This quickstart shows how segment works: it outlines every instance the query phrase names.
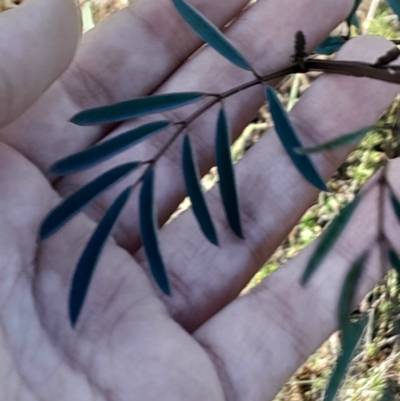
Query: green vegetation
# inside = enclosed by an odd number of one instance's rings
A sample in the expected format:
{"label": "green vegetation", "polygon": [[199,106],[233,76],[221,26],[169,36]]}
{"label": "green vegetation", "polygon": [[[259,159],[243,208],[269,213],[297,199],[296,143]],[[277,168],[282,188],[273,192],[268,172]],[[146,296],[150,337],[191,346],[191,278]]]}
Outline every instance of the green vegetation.
{"label": "green vegetation", "polygon": [[[334,176],[329,184],[330,193],[321,193],[315,203],[304,215],[301,220],[271,258],[255,276],[249,284],[248,289],[258,284],[287,260],[293,257],[303,248],[319,236],[325,227],[354,196],[367,181],[383,164],[386,159],[399,156],[398,150],[399,138],[393,137],[391,132],[383,127],[400,119],[397,110],[400,102],[396,101],[388,112],[384,115],[379,123],[380,127],[369,133],[349,156],[346,162]],[[400,330],[400,304],[398,286],[399,279],[392,271],[383,284],[377,286],[363,302],[360,308],[369,313],[367,333],[347,376],[346,381],[339,395],[338,400],[365,401],[383,401],[388,381],[394,394],[400,394],[400,340],[396,337]],[[337,332],[301,367],[276,397],[275,401],[316,401],[322,399],[340,349]],[[400,39],[399,23],[390,9],[384,4],[380,4],[375,18],[369,26],[368,33],[383,36],[392,39]],[[252,132],[247,129],[245,136],[234,147],[235,160],[240,158]],[[254,125],[261,128],[267,122],[261,117]],[[282,96],[290,97],[290,87]],[[259,137],[259,131],[255,129],[252,135]],[[396,400],[400,398],[391,396],[385,399]],[[267,113],[263,110],[261,116]]]}

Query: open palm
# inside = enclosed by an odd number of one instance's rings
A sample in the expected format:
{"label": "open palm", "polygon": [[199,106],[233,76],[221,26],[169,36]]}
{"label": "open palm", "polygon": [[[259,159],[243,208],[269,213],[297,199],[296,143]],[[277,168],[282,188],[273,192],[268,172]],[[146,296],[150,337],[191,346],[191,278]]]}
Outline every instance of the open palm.
{"label": "open palm", "polygon": [[[211,190],[207,196],[222,246],[214,247],[204,239],[190,210],[160,230],[160,243],[171,280],[172,297],[161,296],[150,279],[138,232],[137,193],[133,194],[102,255],[76,328],[69,327],[67,301],[74,267],[96,224],[121,190],[138,176],[130,177],[105,194],[50,239],[38,244],[37,231],[44,216],[64,197],[104,171],[124,161],[149,159],[162,147],[171,133],[165,132],[88,171],[61,179],[47,175],[50,166],[59,159],[149,120],[145,119],[107,127],[78,127],[68,122],[71,116],[84,109],[154,93],[194,90],[216,93],[250,79],[252,75],[237,68],[208,48],[196,53],[202,42],[178,16],[170,0],[138,0],[83,37],[75,53],[80,30],[73,0],[28,0],[19,8],[0,15],[0,141],[0,398],[14,401],[61,400],[265,401],[272,398],[292,373],[335,328],[336,299],[349,262],[374,232],[373,192],[332,255],[306,289],[297,284],[311,250],[307,249],[251,292],[237,299],[242,289],[288,233],[318,193],[303,180],[287,158],[273,131],[264,137],[236,167],[245,240],[237,239],[229,230],[217,191]],[[242,13],[246,0],[198,0],[191,2],[220,27],[234,19],[228,34],[246,57],[262,73],[272,72],[290,63],[295,32],[303,29],[311,49],[351,11],[352,0],[261,0]],[[290,114],[305,143],[320,142],[373,123],[390,103],[399,88],[385,83],[339,76],[320,77]],[[166,222],[185,196],[179,141],[160,160],[156,168],[156,193],[159,224]],[[253,88],[225,102],[235,138],[251,120],[263,101],[261,88]],[[216,114],[212,109],[193,124],[190,131],[203,174],[214,164],[213,146]],[[352,41],[342,50],[341,58],[373,60],[391,46],[383,40],[371,37]],[[315,158],[319,169],[327,179],[346,156],[346,150]],[[371,260],[369,272],[360,289],[360,297],[379,277],[377,254]],[[167,115],[176,120],[190,112],[192,105]]]}

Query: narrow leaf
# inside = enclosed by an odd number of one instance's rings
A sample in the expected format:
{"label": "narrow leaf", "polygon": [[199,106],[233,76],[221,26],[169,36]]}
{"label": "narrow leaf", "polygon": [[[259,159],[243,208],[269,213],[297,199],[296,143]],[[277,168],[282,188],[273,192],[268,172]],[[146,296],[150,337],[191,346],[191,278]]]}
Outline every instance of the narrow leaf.
{"label": "narrow leaf", "polygon": [[185,182],[188,194],[192,203],[192,208],[201,229],[208,240],[213,244],[218,246],[218,241],[216,232],[201,186],[200,177],[194,157],[189,136],[186,135],[183,144],[183,155],[182,159],[183,163],[183,170]]}
{"label": "narrow leaf", "polygon": [[206,95],[200,92],[184,92],[182,93],[173,93],[160,95],[156,95],[134,99],[102,107],[86,110],[75,115],[70,121],[75,124],[84,126],[119,122],[150,114],[169,110],[195,102]]}
{"label": "narrow leaf", "polygon": [[301,281],[302,285],[305,285],[323,261],[342,233],[354,212],[359,204],[361,197],[359,194],[353,202],[347,205],[328,227],[322,236],[320,241],[317,246],[308,263]]}
{"label": "narrow leaf", "polygon": [[51,236],[77,214],[90,202],[96,197],[125,176],[142,164],[137,162],[133,162],[131,163],[127,163],[114,168],[103,174],[88,184],[79,189],[79,190],[70,196],[48,214],[41,226],[40,230],[39,237],[42,240]]}
{"label": "narrow leaf", "polygon": [[362,1],[363,0],[355,0],[353,8],[348,17],[346,21],[347,21],[348,26],[354,25],[355,26],[358,28],[359,27],[359,23],[358,18],[356,12],[360,5]]}
{"label": "narrow leaf", "polygon": [[131,192],[131,188],[127,187],[117,198],[105,214],[96,229],[84,251],[79,261],[74,274],[69,299],[69,315],[72,327],[74,327],[78,319],[81,310],[95,269],[101,253],[114,225],[127,201]]}
{"label": "narrow leaf", "polygon": [[302,155],[307,154],[315,153],[329,150],[333,150],[356,143],[362,139],[371,129],[371,127],[367,127],[369,128],[364,128],[348,134],[339,137],[333,140],[313,147],[301,148],[296,148],[295,152]]}
{"label": "narrow leaf", "polygon": [[201,38],[223,56],[240,68],[247,70],[252,70],[252,68],[248,62],[240,53],[229,41],[223,33],[210,21],[190,4],[183,0],[172,0],[175,7],[182,17]]}
{"label": "narrow leaf", "polygon": [[399,20],[400,14],[400,4],[399,0],[387,0],[387,2],[392,9],[397,15],[397,16]]}
{"label": "narrow leaf", "polygon": [[400,335],[400,319],[395,319],[394,321],[394,325],[395,333],[396,335]]}
{"label": "narrow leaf", "polygon": [[155,281],[159,287],[166,295],[170,295],[170,287],[163,259],[159,248],[158,239],[158,231],[154,201],[154,172],[153,168],[150,168],[143,177],[143,182],[141,191],[139,204],[140,220],[140,227],[143,244],[150,267],[151,272]]}
{"label": "narrow leaf", "polygon": [[365,328],[368,321],[368,316],[363,316],[357,321],[350,324],[346,341],[343,345],[342,352],[338,359],[325,393],[324,401],[333,401],[344,379],[349,366],[355,352],[356,348],[359,343]]}
{"label": "narrow leaf", "polygon": [[315,51],[315,53],[325,55],[330,55],[336,52],[342,47],[345,42],[345,39],[341,36],[329,36],[329,37],[325,39]]}
{"label": "narrow leaf", "polygon": [[390,197],[393,209],[397,218],[399,221],[400,223],[400,203],[397,197],[393,191],[390,191]]}
{"label": "narrow leaf", "polygon": [[349,26],[354,26],[358,29],[360,29],[360,21],[356,13],[354,13],[349,20]]}
{"label": "narrow leaf", "polygon": [[339,302],[338,312],[339,322],[340,329],[342,330],[342,338],[346,340],[348,333],[348,329],[350,321],[350,317],[352,310],[355,297],[356,290],[362,274],[364,270],[366,260],[369,254],[369,251],[366,251],[355,260],[350,269],[346,277],[343,285],[341,291]]}
{"label": "narrow leaf", "polygon": [[86,169],[106,160],[136,144],[142,140],[164,129],[170,125],[170,121],[157,121],[146,124],[117,136],[92,147],[86,150],[77,153],[60,160],[51,167],[51,173],[62,175],[74,173]]}
{"label": "narrow leaf", "polygon": [[241,223],[239,205],[235,177],[230,148],[231,142],[230,133],[226,116],[224,109],[221,109],[218,117],[216,139],[216,161],[219,177],[219,187],[227,219],[232,230],[238,237],[244,239]]}
{"label": "narrow leaf", "polygon": [[299,155],[293,150],[296,148],[302,147],[302,145],[298,138],[293,126],[292,125],[286,112],[282,106],[275,92],[271,87],[267,86],[266,91],[266,96],[270,106],[271,115],[275,125],[276,132],[293,163],[306,180],[319,189],[327,192],[327,188],[323,180],[319,174],[312,161],[307,155]]}

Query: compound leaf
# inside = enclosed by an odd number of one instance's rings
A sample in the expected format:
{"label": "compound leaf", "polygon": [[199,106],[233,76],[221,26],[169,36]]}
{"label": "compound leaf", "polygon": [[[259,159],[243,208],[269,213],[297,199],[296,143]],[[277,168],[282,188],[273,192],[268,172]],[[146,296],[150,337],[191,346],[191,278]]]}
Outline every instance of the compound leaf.
{"label": "compound leaf", "polygon": [[101,193],[106,190],[115,183],[142,164],[138,162],[134,162],[130,163],[127,163],[114,168],[103,174],[77,191],[52,210],[45,219],[40,228],[39,238],[42,240],[51,236],[70,220],[90,202]]}
{"label": "compound leaf", "polygon": [[151,166],[142,179],[143,182],[140,194],[139,204],[140,222],[140,228],[143,244],[153,278],[159,287],[166,295],[170,295],[170,287],[164,262],[159,248],[158,237],[158,231],[154,201],[154,170]]}
{"label": "compound leaf", "polygon": [[360,201],[361,197],[358,195],[354,200],[354,201],[347,205],[328,227],[323,235],[308,263],[301,281],[302,285],[304,285],[308,282],[312,275],[323,261],[342,233]]}
{"label": "compound leaf", "polygon": [[275,92],[271,87],[267,86],[266,91],[266,96],[270,106],[270,112],[275,125],[275,129],[287,153],[298,170],[303,176],[309,182],[320,190],[327,191],[327,188],[323,180],[319,174],[310,158],[306,155],[300,155],[295,152],[295,148],[301,148],[302,146],[292,125],[286,112],[283,108]]}
{"label": "compound leaf", "polygon": [[218,240],[216,232],[202,189],[197,165],[195,161],[189,136],[186,135],[183,144],[183,155],[182,160],[184,177],[188,195],[192,203],[192,208],[201,229],[208,240],[214,245],[218,245]]}
{"label": "compound leaf", "polygon": [[341,36],[329,36],[329,37],[325,39],[315,51],[315,53],[325,55],[330,55],[336,52],[342,47],[345,42],[345,39]]}
{"label": "compound leaf", "polygon": [[131,192],[131,188],[129,187],[121,193],[107,211],[97,227],[94,233],[84,251],[79,261],[74,274],[69,299],[69,316],[72,327],[74,327],[77,321],[85,299],[89,286],[92,277],[101,253],[115,223],[127,201]]}
{"label": "compound leaf", "polygon": [[368,317],[363,315],[360,319],[353,323],[350,323],[346,340],[343,344],[341,354],[338,359],[324,396],[324,401],[333,401],[344,379],[350,363],[355,352],[356,348],[359,343],[365,328],[368,321]]}
{"label": "compound leaf", "polygon": [[175,7],[182,17],[202,39],[228,60],[240,68],[247,70],[252,70],[252,68],[248,62],[240,53],[229,41],[223,33],[210,21],[190,4],[183,0],[172,0]]}
{"label": "compound leaf", "polygon": [[107,106],[86,110],[75,115],[70,121],[75,124],[84,126],[119,122],[150,114],[169,110],[189,104],[198,100],[206,95],[201,92],[183,92],[149,96],[125,101]]}
{"label": "compound leaf", "polygon": [[74,173],[93,166],[125,150],[152,135],[169,126],[171,122],[164,120],[166,121],[158,121],[149,123],[121,134],[111,139],[105,141],[88,149],[69,156],[56,162],[51,168],[51,173],[62,175]]}
{"label": "compound leaf", "polygon": [[400,17],[400,4],[399,0],[387,0],[387,1],[389,5],[396,14],[397,14],[398,18]]}
{"label": "compound leaf", "polygon": [[227,120],[226,114],[223,108],[222,108],[219,113],[217,125],[216,144],[216,162],[219,175],[219,186],[222,199],[228,222],[233,232],[240,238],[244,239],[241,223],[239,205],[234,170],[232,162],[230,147],[231,143],[230,133]]}
{"label": "compound leaf", "polygon": [[295,152],[302,155],[307,154],[315,153],[329,150],[333,150],[356,143],[360,140],[370,131],[371,127],[367,127],[369,128],[364,128],[348,134],[339,137],[333,140],[313,147],[301,148],[296,148]]}
{"label": "compound leaf", "polygon": [[343,340],[346,340],[348,333],[348,329],[350,321],[350,315],[352,310],[353,304],[355,297],[355,293],[363,271],[365,266],[366,259],[367,259],[370,251],[366,251],[357,258],[353,263],[347,275],[343,284],[339,301],[338,313],[339,319],[339,325],[342,332],[342,336]]}

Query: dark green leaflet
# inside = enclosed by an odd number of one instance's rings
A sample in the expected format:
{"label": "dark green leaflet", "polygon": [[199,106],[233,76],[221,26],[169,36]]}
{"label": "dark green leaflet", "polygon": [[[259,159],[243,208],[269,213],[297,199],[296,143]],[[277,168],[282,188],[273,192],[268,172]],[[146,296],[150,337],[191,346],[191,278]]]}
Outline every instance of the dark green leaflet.
{"label": "dark green leaflet", "polygon": [[69,299],[69,314],[71,325],[75,326],[84,302],[89,286],[92,277],[101,253],[114,225],[127,201],[131,192],[131,188],[129,187],[121,193],[107,211],[97,227],[82,255],[79,261],[74,274]]}
{"label": "dark green leaflet", "polygon": [[244,239],[240,216],[240,212],[237,192],[235,178],[230,149],[231,141],[227,118],[224,109],[222,108],[219,113],[217,125],[216,142],[216,161],[219,177],[219,186],[222,199],[228,222],[233,232],[240,238]]}
{"label": "dark green leaflet", "polygon": [[324,401],[333,401],[344,379],[350,363],[357,346],[359,343],[365,328],[368,321],[368,317],[363,315],[360,319],[353,323],[351,323],[348,329],[348,334],[346,340],[343,344],[342,351],[338,359],[324,396]]}
{"label": "dark green leaflet", "polygon": [[194,158],[189,136],[186,135],[183,143],[183,155],[182,160],[184,177],[188,195],[192,203],[192,208],[201,229],[208,240],[214,245],[218,245],[218,240],[216,232],[202,189],[200,181],[200,174],[199,176],[197,165]]}
{"label": "dark green leaflet", "polygon": [[306,155],[299,155],[293,150],[296,148],[301,148],[302,146],[292,125],[286,112],[283,108],[273,89],[267,85],[266,92],[266,96],[269,103],[271,115],[275,125],[275,129],[286,151],[293,163],[306,180],[319,189],[327,192],[327,187],[318,172],[310,158]]}
{"label": "dark green leaflet", "polygon": [[42,240],[52,235],[57,231],[97,196],[142,164],[137,162],[133,162],[131,163],[127,163],[114,168],[103,174],[88,184],[79,189],[79,190],[70,196],[50,212],[42,224],[40,229],[39,238]]}
{"label": "dark green leaflet", "polygon": [[139,208],[140,218],[140,228],[143,244],[150,267],[151,272],[155,281],[159,287],[166,295],[170,295],[170,287],[163,259],[159,248],[158,239],[158,232],[154,201],[154,170],[151,166],[142,179],[143,181],[142,188],[140,194]]}
{"label": "dark green leaflet", "polygon": [[342,47],[345,42],[345,39],[341,36],[330,36],[324,40],[321,44],[315,51],[315,53],[325,55],[330,55],[336,52]]}
{"label": "dark green leaflet", "polygon": [[299,154],[308,154],[337,149],[357,142],[363,138],[371,129],[371,126],[339,137],[331,141],[313,147],[303,148],[296,148],[295,152]]}
{"label": "dark green leaflet", "polygon": [[342,332],[342,336],[343,340],[346,340],[348,334],[348,330],[350,322],[350,315],[352,310],[353,304],[355,297],[355,293],[363,271],[364,271],[366,261],[369,255],[369,251],[366,251],[354,261],[345,279],[341,292],[338,309],[339,325]]}
{"label": "dark green leaflet", "polygon": [[353,25],[357,27],[357,28],[359,27],[359,23],[358,18],[356,12],[360,5],[362,1],[363,0],[355,0],[353,8],[346,21],[349,26]]}
{"label": "dark green leaflet", "polygon": [[160,95],[156,95],[134,99],[102,107],[86,110],[75,115],[70,121],[75,124],[84,126],[119,122],[158,112],[170,110],[197,101],[206,95],[201,92],[184,92],[182,93],[173,93]]}
{"label": "dark green leaflet", "polygon": [[359,194],[354,200],[354,201],[347,205],[328,227],[322,236],[320,241],[317,246],[308,263],[301,281],[302,285],[304,285],[308,282],[312,275],[323,261],[342,233],[348,222],[359,204],[361,197]]}
{"label": "dark green leaflet", "polygon": [[393,191],[390,191],[390,197],[393,209],[395,213],[397,218],[399,221],[400,223],[400,203]]}
{"label": "dark green leaflet", "polygon": [[221,31],[203,15],[191,5],[183,0],[172,0],[175,7],[182,17],[201,38],[223,56],[237,66],[246,70],[252,70],[252,68],[248,62],[240,53],[229,41]]}
{"label": "dark green leaflet", "polygon": [[391,265],[396,271],[398,276],[398,280],[400,277],[400,259],[396,251],[395,251],[391,248],[389,248],[388,253],[388,258]]}
{"label": "dark green leaflet", "polygon": [[396,319],[394,322],[395,333],[398,335],[400,335],[400,319]]}
{"label": "dark green leaflet", "polygon": [[104,161],[136,144],[141,141],[167,127],[171,124],[169,121],[157,121],[146,124],[117,136],[109,140],[103,142],[90,148],[67,157],[56,162],[51,168],[51,172],[54,174],[62,175],[74,173],[93,166]]}
{"label": "dark green leaflet", "polygon": [[392,9],[397,15],[400,19],[400,1],[398,0],[387,0],[387,2]]}
{"label": "dark green leaflet", "polygon": [[[391,265],[396,272],[397,285],[400,286],[400,259],[397,252],[389,245],[388,252],[388,258]],[[395,327],[397,334],[400,334],[400,320],[396,320],[398,321],[395,321]]]}

